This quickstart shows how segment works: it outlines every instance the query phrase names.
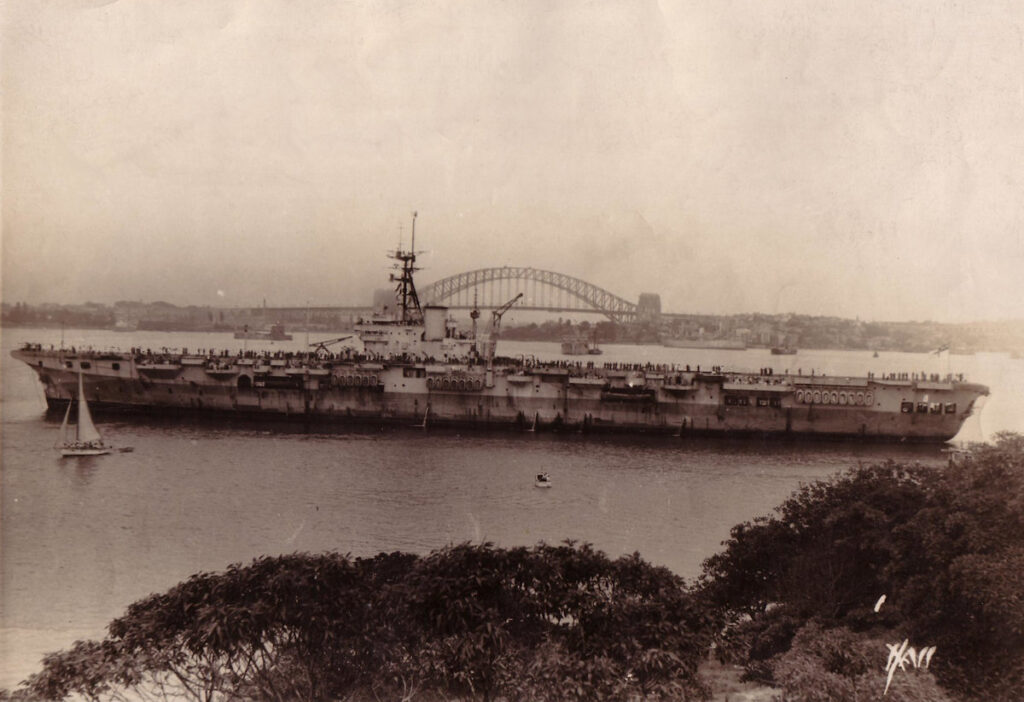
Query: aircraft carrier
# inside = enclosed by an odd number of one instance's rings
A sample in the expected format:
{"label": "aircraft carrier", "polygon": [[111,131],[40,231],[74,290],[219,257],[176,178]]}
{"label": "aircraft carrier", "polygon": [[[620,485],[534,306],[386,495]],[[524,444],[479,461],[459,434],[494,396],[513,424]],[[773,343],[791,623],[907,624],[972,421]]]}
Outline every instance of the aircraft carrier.
{"label": "aircraft carrier", "polygon": [[312,423],[368,422],[422,426],[499,427],[692,435],[852,439],[871,441],[945,442],[955,436],[989,388],[952,375],[895,374],[878,377],[756,373],[674,365],[603,363],[592,361],[538,362],[530,358],[499,358],[494,353],[502,316],[515,300],[492,313],[489,335],[479,341],[475,332],[461,333],[445,307],[420,304],[414,284],[416,252],[399,249],[391,254],[395,265],[397,311],[390,317],[376,317],[355,326],[360,348],[336,350],[326,341],[303,353],[242,351],[162,352],[134,348],[127,352],[57,349],[30,344],[11,353],[39,374],[50,410],[62,412],[78,392],[80,373],[87,399],[94,411],[288,419]]}

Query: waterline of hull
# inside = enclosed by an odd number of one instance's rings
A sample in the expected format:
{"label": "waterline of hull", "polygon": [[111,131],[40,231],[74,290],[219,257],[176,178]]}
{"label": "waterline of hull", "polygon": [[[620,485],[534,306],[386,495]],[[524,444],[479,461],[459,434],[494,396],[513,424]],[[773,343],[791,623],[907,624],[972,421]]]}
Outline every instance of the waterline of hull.
{"label": "waterline of hull", "polygon": [[[839,430],[818,429],[724,426],[713,425],[711,416],[702,424],[621,422],[602,421],[586,417],[578,420],[567,420],[557,413],[530,422],[520,413],[510,417],[452,416],[431,412],[425,425],[422,412],[400,414],[348,408],[336,411],[308,413],[267,409],[219,409],[212,407],[167,407],[94,401],[91,405],[96,416],[159,419],[171,421],[217,423],[227,426],[242,423],[316,432],[338,428],[362,427],[473,430],[532,433],[536,432],[576,434],[613,434],[689,438],[723,438],[743,440],[803,441],[936,444],[946,443],[956,435],[958,427],[949,428],[945,434],[918,435],[908,430],[893,433],[869,432],[855,433]],[[61,416],[66,408],[66,401],[48,399],[47,414],[53,418]]]}

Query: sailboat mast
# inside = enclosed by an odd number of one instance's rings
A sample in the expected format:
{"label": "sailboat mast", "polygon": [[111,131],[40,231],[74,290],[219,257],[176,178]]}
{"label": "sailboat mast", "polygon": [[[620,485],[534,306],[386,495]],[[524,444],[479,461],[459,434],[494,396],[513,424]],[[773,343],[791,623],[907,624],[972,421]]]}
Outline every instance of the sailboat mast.
{"label": "sailboat mast", "polygon": [[68,403],[66,410],[61,426],[59,444],[63,444],[67,442],[67,430],[73,401],[70,397]]}
{"label": "sailboat mast", "polygon": [[83,419],[83,413],[87,413],[89,411],[84,406],[85,402],[84,393],[83,376],[81,371],[79,371],[78,384],[78,420],[75,425],[75,438],[76,442],[81,440],[81,430]]}

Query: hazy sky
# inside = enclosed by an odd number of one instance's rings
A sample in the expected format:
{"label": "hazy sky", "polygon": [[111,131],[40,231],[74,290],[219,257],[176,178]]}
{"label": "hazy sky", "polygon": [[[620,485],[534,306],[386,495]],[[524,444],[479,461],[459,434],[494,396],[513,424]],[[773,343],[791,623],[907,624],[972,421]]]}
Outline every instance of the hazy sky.
{"label": "hazy sky", "polygon": [[3,5],[2,112],[3,299],[10,302],[152,300],[205,305],[367,304],[386,276],[386,253],[418,209],[417,246],[426,249],[421,284],[468,269],[507,264],[544,268],[578,276],[632,300],[645,291],[661,293],[664,310],[679,312],[800,312],[884,320],[1024,318],[1024,6],[1019,2],[714,1],[698,2],[276,2],[16,0]]}

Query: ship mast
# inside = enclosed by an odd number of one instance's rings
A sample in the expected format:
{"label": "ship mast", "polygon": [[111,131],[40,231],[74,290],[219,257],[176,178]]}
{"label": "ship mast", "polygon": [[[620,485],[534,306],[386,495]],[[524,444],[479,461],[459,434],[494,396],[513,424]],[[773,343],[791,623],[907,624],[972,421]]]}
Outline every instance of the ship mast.
{"label": "ship mast", "polygon": [[402,323],[422,323],[423,318],[420,304],[413,280],[414,271],[421,270],[415,266],[416,257],[415,244],[415,227],[417,212],[413,212],[411,245],[409,251],[402,250],[401,245],[389,256],[396,261],[395,270],[400,271],[398,274],[392,273],[390,277],[391,281],[397,282],[396,292],[399,297]]}
{"label": "ship mast", "polygon": [[472,349],[474,352],[478,352],[477,339],[478,334],[477,331],[477,321],[480,316],[480,312],[477,303],[477,289],[474,287],[474,293],[473,308],[470,314],[472,321],[472,334],[473,344]]}

